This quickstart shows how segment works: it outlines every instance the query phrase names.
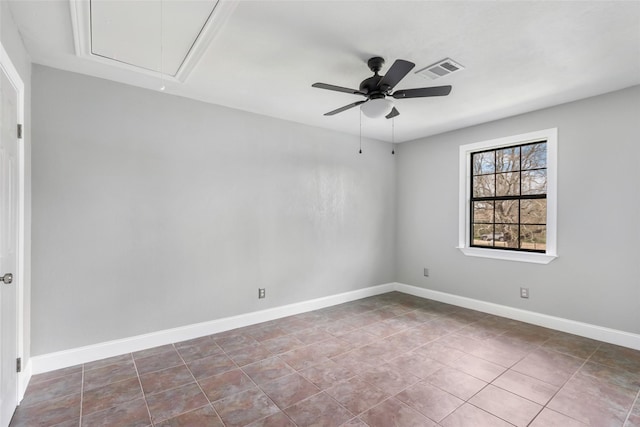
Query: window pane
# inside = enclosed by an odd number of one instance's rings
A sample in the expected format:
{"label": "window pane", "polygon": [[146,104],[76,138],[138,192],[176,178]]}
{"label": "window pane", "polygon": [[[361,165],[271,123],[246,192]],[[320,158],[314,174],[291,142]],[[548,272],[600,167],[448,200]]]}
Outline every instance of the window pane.
{"label": "window pane", "polygon": [[546,159],[547,155],[546,148],[546,143],[539,143],[524,146],[521,148],[522,164],[522,170],[531,169],[542,168],[546,168]]}
{"label": "window pane", "polygon": [[508,200],[504,201],[495,201],[495,223],[518,223],[518,200]]}
{"label": "window pane", "polygon": [[493,224],[473,224],[473,245],[492,246],[494,241],[492,240],[493,232]]}
{"label": "window pane", "polygon": [[521,223],[526,224],[546,224],[547,203],[546,199],[526,199],[520,201],[520,219]]}
{"label": "window pane", "polygon": [[487,174],[495,172],[495,165],[494,158],[495,154],[492,150],[491,152],[475,153],[473,155],[473,175]]}
{"label": "window pane", "polygon": [[473,197],[491,197],[495,196],[495,181],[494,183],[495,175],[487,175],[485,176],[475,176],[473,179]]}
{"label": "window pane", "polygon": [[495,242],[495,247],[508,248],[518,248],[518,225],[496,225]]}
{"label": "window pane", "polygon": [[525,171],[522,172],[522,195],[542,194],[546,194],[547,182],[547,172],[545,168],[541,170]]}
{"label": "window pane", "polygon": [[520,147],[510,147],[505,149],[496,150],[496,172],[507,172],[516,171],[520,170]]}
{"label": "window pane", "polygon": [[473,202],[473,223],[493,223],[493,202]]}
{"label": "window pane", "polygon": [[534,225],[521,225],[521,249],[538,250],[546,250],[546,226]]}
{"label": "window pane", "polygon": [[496,175],[496,196],[516,196],[520,195],[520,181],[519,173],[502,173]]}

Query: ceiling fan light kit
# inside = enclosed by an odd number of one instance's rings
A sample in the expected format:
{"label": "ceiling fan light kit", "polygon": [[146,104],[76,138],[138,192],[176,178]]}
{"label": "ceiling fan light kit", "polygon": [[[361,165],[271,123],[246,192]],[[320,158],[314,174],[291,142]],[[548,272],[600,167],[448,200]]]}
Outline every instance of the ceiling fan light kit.
{"label": "ceiling fan light kit", "polygon": [[394,103],[390,100],[385,98],[377,98],[361,104],[360,109],[364,115],[370,118],[380,118],[387,115],[391,112],[394,107]]}
{"label": "ceiling fan light kit", "polygon": [[384,64],[384,59],[380,57],[373,57],[368,60],[367,64],[374,75],[362,81],[358,89],[354,89],[323,83],[314,83],[312,87],[363,96],[365,100],[355,102],[323,114],[328,117],[355,107],[360,106],[362,113],[371,118],[379,118],[384,116],[388,119],[392,119],[400,114],[389,97],[396,99],[441,96],[447,96],[451,90],[451,86],[441,86],[424,88],[408,89],[393,91],[394,87],[415,67],[414,63],[400,59],[396,60],[385,75],[378,74]]}

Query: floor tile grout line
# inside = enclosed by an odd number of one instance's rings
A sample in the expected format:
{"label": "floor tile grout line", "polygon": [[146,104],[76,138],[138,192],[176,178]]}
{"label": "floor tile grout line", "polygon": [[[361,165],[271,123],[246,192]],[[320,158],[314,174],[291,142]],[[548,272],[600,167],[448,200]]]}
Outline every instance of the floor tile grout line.
{"label": "floor tile grout line", "polygon": [[84,372],[88,372],[95,371],[99,369],[102,369],[121,364],[122,363],[127,361],[125,360],[119,361],[115,361],[104,365],[95,367],[87,368],[86,365],[89,364],[97,362],[102,362],[109,359],[121,357],[128,355],[129,356],[133,359],[133,353],[129,352],[131,353],[125,353],[103,359],[100,359],[96,361],[88,362],[82,365],[83,367]]}
{"label": "floor tile grout line", "polygon": [[[514,363],[508,367],[499,375],[490,382],[488,383],[500,389],[510,393],[534,403],[540,405],[540,404],[524,396],[522,396],[510,390],[506,390],[498,385],[494,384],[495,381],[504,375],[507,371],[512,371],[532,379],[554,386],[554,385],[540,379],[531,376],[513,369],[513,367],[522,361],[532,353],[537,350],[541,348],[543,344],[547,342],[550,338],[535,347],[533,347]],[[546,407],[546,402],[541,408],[540,412]],[[553,396],[547,400],[547,404],[551,400]],[[539,413],[531,420],[531,422],[537,417]],[[485,386],[483,389],[487,387]],[[560,389],[560,387],[556,392]]]}
{"label": "floor tile grout line", "polygon": [[633,411],[636,404],[636,403],[640,403],[640,387],[639,385],[638,391],[634,400],[632,403],[630,408],[622,425],[624,427],[628,424],[627,423],[631,416]]}
{"label": "floor tile grout line", "polygon": [[147,408],[147,413],[149,417],[149,421],[151,422],[151,425],[155,425],[155,424],[152,417],[147,399],[142,384],[136,361],[134,356],[133,353],[130,353],[132,358],[134,367],[142,395],[143,400],[144,399],[146,410]]}
{"label": "floor tile grout line", "polygon": [[[511,390],[509,390],[499,385],[493,384],[493,380],[490,384],[497,388],[498,388],[506,392],[508,392],[528,401],[544,407],[546,406],[546,403],[542,404],[532,400],[529,398],[525,396],[523,396]],[[522,373],[517,371],[512,371],[527,377],[544,383],[549,385],[553,387],[557,387],[554,385],[541,380]],[[495,379],[494,380],[494,381],[501,377],[503,374],[507,372],[506,370],[505,372]],[[551,399],[550,397],[548,401],[547,399],[547,404]]]}
{"label": "floor tile grout line", "polygon": [[[553,400],[562,390],[578,373],[585,366],[588,361],[590,357],[589,358],[585,359],[578,369],[577,368],[573,374],[565,381],[563,383],[556,391],[547,401],[543,407],[539,412],[530,422],[531,423],[537,418],[544,409],[553,410],[547,406],[553,401]],[[575,420],[575,418],[567,414],[565,414],[559,411],[555,411],[567,417]],[[593,352],[597,351],[597,349]],[[576,420],[580,422],[582,421]]]}
{"label": "floor tile grout line", "polygon": [[[265,395],[293,424],[297,426],[297,424],[289,415],[285,410],[286,408],[282,407],[269,396],[263,388],[248,375],[245,371],[240,368],[242,371],[261,392],[265,394]],[[294,373],[288,374],[279,378],[283,378],[286,376],[295,374],[299,375],[304,379],[308,381],[305,377],[300,374],[298,370],[297,370],[291,366],[285,361],[276,356],[284,363],[289,367],[294,370]],[[324,391],[316,386],[319,391],[308,397],[289,406],[292,406],[319,394]],[[255,422],[267,417],[263,417],[258,420],[252,421]],[[278,380],[275,379],[271,381]],[[268,383],[272,381],[266,382]]]}
{"label": "floor tile grout line", "polygon": [[[187,383],[174,386],[151,393],[145,393],[143,388],[143,393],[147,396],[154,396],[158,394],[177,389],[183,387],[187,385],[193,384],[197,381],[192,381],[194,382],[189,382]],[[157,371],[155,371],[149,374],[155,374],[172,369],[179,367],[181,367],[181,365],[176,365],[163,370]],[[142,374],[144,375],[142,376],[146,375],[148,374]]]}
{"label": "floor tile grout line", "polygon": [[[313,343],[309,343],[291,350],[277,354],[272,355],[272,357],[276,357],[292,369],[294,370],[294,373],[288,374],[280,378],[290,375],[296,374],[301,376],[305,380],[309,381],[301,372],[301,371],[318,365],[322,363],[312,365],[300,370],[296,369],[292,367],[284,360],[279,357],[282,354],[288,353],[288,352],[308,347],[315,344],[326,341],[330,339],[340,339],[340,337],[336,336],[325,330],[325,332],[329,333],[333,338],[328,338]],[[349,420],[358,418],[360,414],[354,414],[346,408],[338,401],[329,394],[327,393],[325,389],[322,389],[310,381],[312,384],[318,388],[318,392],[299,401],[287,407],[293,406],[301,403],[312,398],[317,395],[323,393],[336,402],[339,406],[343,408],[353,415],[355,416]],[[271,399],[261,386],[256,383],[242,368],[243,367],[238,367],[251,381],[282,413],[296,425],[297,425],[288,415],[285,410],[287,408],[283,408]],[[340,355],[365,346],[361,346],[333,356],[336,357]],[[259,421],[269,416],[267,416],[251,422]],[[354,374],[350,379],[358,376],[358,374]],[[228,355],[224,349],[222,349],[225,354],[228,358]],[[379,341],[387,337],[378,338],[378,342]],[[328,360],[332,360],[332,358],[327,357]],[[357,328],[353,331],[360,329],[361,328]],[[261,361],[257,361],[253,363],[257,363]],[[240,393],[241,392],[235,393],[233,395]],[[376,321],[371,323],[377,323]],[[311,327],[306,329],[312,329]],[[276,381],[277,379],[272,380]]]}
{"label": "floor tile grout line", "polygon": [[[221,347],[224,353],[235,363],[237,367],[254,385],[254,386],[268,398],[270,402],[274,404],[293,424],[297,426],[297,425],[289,416],[285,411],[285,408],[281,408],[263,389],[248,373],[244,371],[243,367],[239,366],[234,360],[229,357],[225,350]],[[286,361],[280,358],[279,355],[273,355],[267,359],[271,358],[276,357],[288,367],[294,370],[294,374],[298,374],[298,370],[289,365]],[[249,424],[256,422],[271,416],[270,414],[266,416],[253,421]],[[240,392],[234,393],[229,396],[225,397],[226,398],[237,394],[242,392],[241,390]],[[258,363],[261,361],[257,361],[250,364],[244,365],[245,367],[254,363]],[[285,375],[279,378],[289,375],[293,375],[293,373]],[[318,393],[308,397],[309,398],[318,394]],[[270,380],[266,383],[271,382]],[[265,358],[261,360],[266,360]],[[278,379],[274,379],[274,381]],[[322,390],[319,391],[322,392]]]}
{"label": "floor tile grout line", "polygon": [[[491,385],[514,395],[530,401],[530,400],[511,391],[502,389],[502,388],[494,384],[495,381],[507,372],[511,370],[515,365],[525,359],[526,357],[539,348],[540,348],[541,344],[536,345],[538,346],[532,347],[526,352],[524,354],[520,359],[508,367],[499,375],[491,381],[487,383],[484,387],[466,400],[466,403],[471,405],[483,411],[504,421],[510,424],[512,424],[507,420],[499,416],[488,411],[473,404],[470,400],[490,385]],[[529,423],[532,422],[539,413],[541,411],[543,410],[544,406],[540,404],[541,408],[537,415],[535,415]],[[513,329],[511,328],[502,333],[497,336],[502,336],[511,331]],[[484,360],[482,357],[476,356]],[[470,352],[466,354],[471,354]],[[518,372],[517,370],[513,372]],[[537,403],[538,402],[532,402]]]}
{"label": "floor tile grout line", "polygon": [[[195,376],[180,352],[176,349],[180,358],[183,362],[185,367],[186,367],[193,379],[195,383],[198,387],[207,400],[208,404],[213,410],[223,424],[227,425],[226,424],[218,412],[200,384],[198,380]],[[219,345],[212,339],[213,343],[221,349],[225,356],[229,358],[236,366],[238,369],[238,366],[226,353],[223,348]],[[182,415],[181,413],[175,417]],[[206,358],[211,356],[205,356]],[[184,413],[192,412],[188,411]],[[200,360],[199,358],[195,360]]]}
{"label": "floor tile grout line", "polygon": [[[194,383],[197,384],[203,394],[209,403],[215,411],[208,398],[200,386],[195,377],[188,366],[186,362],[175,345],[177,343],[172,343],[173,349],[177,353],[186,369],[188,370],[194,380],[193,384]],[[177,389],[193,383],[187,383],[188,384],[183,384],[153,393],[147,394],[150,396],[169,391]],[[162,369],[161,369],[143,374],[143,375],[152,374],[165,371],[171,369],[182,366],[180,365],[175,365]],[[141,381],[139,373],[138,376],[145,401],[146,402],[147,393],[145,393]],[[197,410],[208,405],[203,405],[202,407],[193,409],[189,411],[184,412],[174,416],[175,417],[179,416],[192,411],[193,410]],[[147,409],[149,410],[150,418],[152,419],[149,408],[147,402]],[[153,419],[151,423],[155,424],[153,421]],[[170,349],[165,352],[171,351]],[[210,357],[206,356],[202,358]],[[159,420],[162,421],[167,421],[165,420]]]}
{"label": "floor tile grout line", "polygon": [[[392,398],[396,398],[397,395],[421,382],[427,382],[431,386],[435,387],[448,394],[459,399],[458,397],[443,389],[432,384],[428,382],[426,378],[420,378],[419,380],[409,385],[398,392],[390,395],[382,401],[372,407],[368,408],[361,412],[357,414],[355,418],[359,418],[362,414],[366,412],[385,401]],[[382,358],[383,362],[382,365],[390,362],[395,359],[413,351],[441,338],[451,335],[460,330],[461,328],[454,330],[439,337],[424,343],[423,344],[394,357],[388,360]],[[404,329],[391,334],[387,336],[377,337],[377,340],[372,343],[357,348],[367,347],[367,345],[371,345],[384,340],[390,337],[418,326],[415,327]],[[343,382],[348,381],[356,377],[363,381],[371,386],[380,390],[377,386],[367,381],[360,374],[356,374],[349,379],[341,381]],[[427,416],[421,412],[414,408],[412,408],[429,419],[432,419]],[[403,404],[409,406],[401,400],[397,399],[399,401]],[[488,383],[482,388],[484,389],[488,384]],[[442,365],[452,368],[445,364]],[[436,372],[443,368],[439,368]],[[383,389],[382,391],[386,393]]]}
{"label": "floor tile grout line", "polygon": [[531,419],[527,424],[527,426],[528,426],[533,423],[538,416],[545,410],[546,406],[546,403],[545,405],[541,405],[541,407],[535,415]]}
{"label": "floor tile grout line", "polygon": [[[223,353],[237,368],[233,368],[240,370],[243,374],[247,376],[257,389],[261,391],[277,408],[289,418],[288,416],[267,394],[242,368],[239,364],[232,359],[224,348],[215,342],[214,338],[214,343],[221,349]],[[226,425],[225,421],[224,421],[207,395],[202,388],[198,380],[193,373],[185,361],[185,365],[191,374],[194,380],[217,415],[223,424]],[[239,391],[223,398],[219,400],[236,395],[244,391]],[[251,422],[259,421],[271,415],[266,416],[261,418]],[[292,369],[285,361],[279,358],[280,360]],[[214,375],[203,378],[204,379],[210,378],[217,375]],[[232,371],[230,370],[219,374],[220,375]],[[273,355],[267,359],[279,356],[271,354]],[[257,361],[252,363],[257,363],[261,361]],[[182,360],[182,355],[180,355],[180,356]],[[261,360],[266,360],[265,358]]]}
{"label": "floor tile grout line", "polygon": [[[506,423],[515,427],[515,424],[483,408],[482,408],[471,402],[465,402],[473,407],[480,410],[488,414],[505,422]],[[528,425],[534,420],[532,420],[526,425]],[[447,417],[451,415],[450,413]],[[455,411],[451,412],[454,413]]]}
{"label": "floor tile grout line", "polygon": [[375,408],[392,399],[397,400],[400,404],[405,406],[425,417],[425,418],[429,420],[437,423],[436,421],[424,414],[418,410],[412,407],[403,401],[397,398],[397,393],[396,395],[392,395],[386,398],[380,402],[356,415],[354,418],[366,423],[366,422],[361,419],[360,416],[365,413]]}
{"label": "floor tile grout line", "polygon": [[[46,399],[39,401],[34,402],[36,403],[26,403],[25,405],[24,399],[18,406],[22,408],[30,408],[40,406],[47,403],[48,401],[62,399],[79,393],[76,388],[75,391],[70,391],[67,393],[52,398]],[[83,372],[75,372],[77,373],[70,374],[53,379],[51,380],[59,380],[62,378],[73,375],[81,374]],[[82,374],[81,377],[82,379]],[[26,398],[26,393],[25,396]]]}
{"label": "floor tile grout line", "polygon": [[615,366],[596,361],[591,359],[600,348],[607,343],[601,342],[600,342],[598,346],[590,355],[587,359],[588,362],[608,368],[613,369],[621,370],[622,371],[629,372],[634,373],[626,368],[618,366]]}
{"label": "floor tile grout line", "polygon": [[[547,342],[550,338],[537,345],[532,347],[517,361],[508,367],[505,367],[496,363],[477,356],[478,358],[497,365],[506,369],[495,378],[489,382],[463,371],[459,371],[486,383],[483,387],[467,399],[464,402],[461,406],[467,403],[510,424],[512,424],[495,414],[489,412],[473,404],[470,400],[490,385],[501,388],[493,384],[494,381],[508,371],[514,366],[525,358],[530,354],[541,347],[543,343]],[[444,337],[452,335],[469,326],[482,320],[481,319],[449,333],[443,336]],[[421,381],[426,381],[430,385],[439,389],[455,397],[458,397],[451,393],[431,383],[426,378]],[[505,391],[519,397],[538,405],[539,404],[508,390],[503,390]],[[533,422],[533,421],[545,407],[545,405],[540,405],[541,407],[537,414],[532,419],[529,423]],[[475,356],[473,354],[465,350],[458,349],[467,355]],[[460,370],[446,363],[442,363],[447,367],[458,370]],[[500,334],[496,336],[500,336],[510,332],[511,328]],[[483,340],[472,337],[465,337],[481,342]],[[444,419],[450,415],[458,409],[457,407],[456,409],[442,419]],[[464,335],[459,335],[464,337]]]}
{"label": "floor tile grout line", "polygon": [[[50,381],[59,380],[65,377],[76,374],[81,373],[83,369],[83,364],[79,364],[71,367],[57,369],[53,371],[44,372],[42,373],[33,375],[30,380],[28,385],[35,385]],[[43,379],[41,380],[37,378],[38,376],[45,375],[72,368],[76,367],[78,366],[81,368],[76,372],[71,372],[59,375],[54,377]]]}
{"label": "floor tile grout line", "polygon": [[83,406],[84,392],[84,377],[85,373],[84,364],[83,364],[81,373],[82,371],[80,390],[80,406],[79,423],[79,427],[82,427]]}
{"label": "floor tile grout line", "polygon": [[[429,385],[463,401],[463,403],[453,411],[445,416],[441,421],[446,418],[466,403],[475,406],[470,401],[473,397],[480,393],[483,390],[488,387],[491,383],[483,380],[467,373],[445,364],[442,365],[448,368],[458,370],[458,371],[470,376],[483,382],[485,382],[484,386],[467,399],[463,399],[442,388],[437,385],[431,383],[425,378],[418,382],[425,382]],[[404,389],[400,392],[393,396],[394,397],[411,387],[417,383]],[[480,409],[488,413],[497,417],[497,415],[489,413],[489,412],[483,409],[478,407]],[[437,372],[443,368],[439,368],[439,369],[433,372],[432,374]],[[406,404],[406,403],[400,400],[402,403]]]}
{"label": "floor tile grout line", "polygon": [[[547,401],[539,410],[535,415],[527,424],[528,425],[534,422],[537,417],[547,408],[548,403],[550,403],[557,394],[564,386],[581,368],[587,362],[588,358],[584,360],[584,361],[580,368],[579,368],[573,373],[571,377],[562,384]],[[517,362],[511,366],[515,366],[518,363],[537,350],[542,349],[544,344],[548,342],[555,334],[555,333],[548,338],[534,347],[524,356]],[[545,382],[537,378],[531,377],[516,370],[514,371],[532,378],[536,379],[540,381]],[[563,353],[557,352],[551,349],[548,349],[554,353],[565,354]],[[517,394],[509,391],[505,390],[515,395],[519,396]],[[525,399],[531,401],[522,396],[519,397],[525,398]]]}
{"label": "floor tile grout line", "polygon": [[[324,390],[321,389],[319,392],[305,398],[291,405],[286,408],[281,410],[286,415],[290,418],[284,410],[293,406],[301,404],[307,401],[320,394],[325,394],[329,398],[335,402],[338,406],[346,410],[349,414],[353,415],[348,421],[359,416],[348,409],[341,403],[331,395]],[[293,419],[292,422],[297,425]]]}
{"label": "floor tile grout line", "polygon": [[192,412],[197,411],[201,409],[206,407],[211,406],[215,413],[219,416],[215,410],[210,403],[206,404],[196,408],[191,409],[187,411],[181,412],[175,415],[173,415],[169,418],[161,419],[155,422],[152,421],[152,426],[156,426],[157,424],[162,423]]}

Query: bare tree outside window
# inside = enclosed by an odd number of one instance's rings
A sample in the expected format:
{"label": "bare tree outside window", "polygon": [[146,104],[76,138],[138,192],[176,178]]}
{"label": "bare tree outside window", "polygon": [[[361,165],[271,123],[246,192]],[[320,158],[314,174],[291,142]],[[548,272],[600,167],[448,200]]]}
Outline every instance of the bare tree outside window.
{"label": "bare tree outside window", "polygon": [[547,178],[547,141],[536,142],[471,153],[471,234],[471,246],[524,251],[545,252],[546,248]]}

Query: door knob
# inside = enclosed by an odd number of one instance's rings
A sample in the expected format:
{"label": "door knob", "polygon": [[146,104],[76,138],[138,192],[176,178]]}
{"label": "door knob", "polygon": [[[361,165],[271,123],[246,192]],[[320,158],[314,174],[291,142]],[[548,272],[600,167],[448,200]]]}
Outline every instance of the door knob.
{"label": "door knob", "polygon": [[2,282],[6,284],[8,284],[12,283],[13,279],[13,275],[10,273],[8,273],[0,277],[0,282]]}

